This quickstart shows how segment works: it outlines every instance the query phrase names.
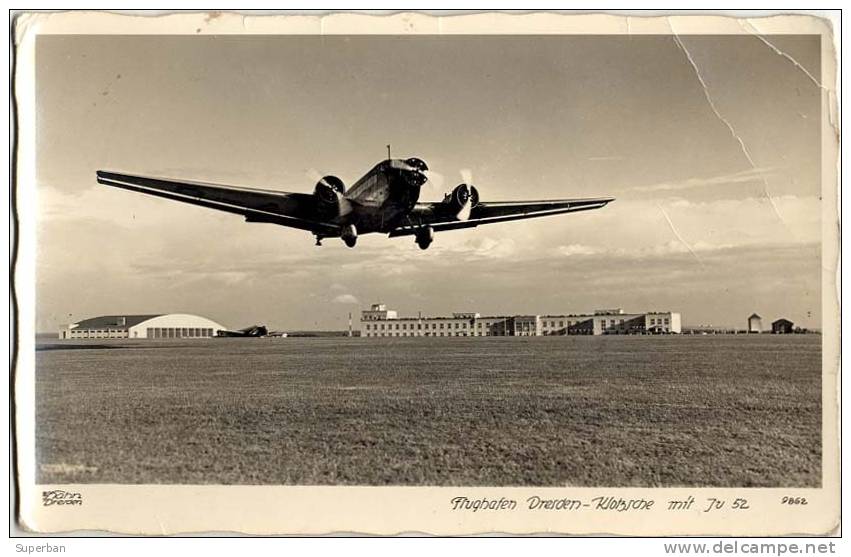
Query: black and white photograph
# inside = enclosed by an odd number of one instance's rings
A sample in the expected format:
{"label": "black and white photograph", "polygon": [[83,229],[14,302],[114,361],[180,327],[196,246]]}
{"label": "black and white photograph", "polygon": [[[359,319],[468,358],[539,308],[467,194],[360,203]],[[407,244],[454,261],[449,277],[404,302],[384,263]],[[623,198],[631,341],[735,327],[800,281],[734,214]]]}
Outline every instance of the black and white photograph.
{"label": "black and white photograph", "polygon": [[[22,103],[15,192],[21,241],[16,280],[21,340],[17,370],[19,476],[34,485],[29,527],[52,531],[84,511],[108,514],[108,489],[228,488],[335,488],[366,507],[395,493],[380,488],[421,488],[429,500],[411,514],[443,513],[454,524],[425,532],[488,531],[487,521],[540,521],[548,530],[569,533],[583,514],[632,511],[696,520],[716,510],[733,530],[741,510],[745,532],[772,533],[757,515],[779,512],[777,526],[838,521],[837,375],[838,371],[838,253],[836,80],[831,23],[809,15],[775,19],[681,18],[514,16],[440,22],[425,13],[388,16],[393,26],[367,20],[303,32],[275,31],[269,18],[216,13],[157,18],[79,13],[17,31],[31,56],[16,62],[17,103]],[[279,533],[322,532],[322,528],[281,523]],[[680,528],[677,533],[702,532],[697,522]]]}

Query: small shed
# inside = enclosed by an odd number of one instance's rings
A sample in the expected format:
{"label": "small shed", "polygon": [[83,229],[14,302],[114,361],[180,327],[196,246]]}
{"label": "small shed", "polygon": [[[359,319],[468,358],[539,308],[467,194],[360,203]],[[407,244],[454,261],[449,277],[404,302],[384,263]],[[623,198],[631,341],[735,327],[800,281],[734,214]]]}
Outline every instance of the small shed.
{"label": "small shed", "polygon": [[747,329],[748,333],[762,333],[762,325],[761,318],[758,314],[754,313],[748,318],[748,324]]}
{"label": "small shed", "polygon": [[772,323],[771,329],[773,334],[789,334],[793,333],[794,323],[784,318],[780,318]]}

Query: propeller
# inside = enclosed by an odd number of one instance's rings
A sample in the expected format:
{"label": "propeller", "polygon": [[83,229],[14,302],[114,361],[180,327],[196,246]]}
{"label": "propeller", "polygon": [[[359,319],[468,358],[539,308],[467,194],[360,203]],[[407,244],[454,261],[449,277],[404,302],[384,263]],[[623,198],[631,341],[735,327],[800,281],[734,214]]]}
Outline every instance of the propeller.
{"label": "propeller", "polygon": [[315,183],[321,182],[325,185],[331,187],[324,179],[326,175],[320,172],[314,168],[309,168],[306,172],[307,177]]}
{"label": "propeller", "polygon": [[460,168],[460,173],[464,187],[464,189],[459,192],[459,200],[462,204],[462,208],[459,212],[457,216],[458,219],[464,221],[468,220],[470,216],[474,200],[473,199],[473,171],[469,168]]}
{"label": "propeller", "polygon": [[470,186],[466,184],[462,184],[458,190],[458,200],[461,204],[461,208],[455,217],[461,221],[465,221],[469,219],[472,208],[472,199]]}
{"label": "propeller", "polygon": [[[317,185],[321,184],[327,190],[321,190],[320,198],[326,203],[330,205],[336,204],[337,209],[336,216],[343,216],[352,211],[352,206],[348,199],[345,198],[345,186],[339,179],[331,175],[324,175],[314,168],[309,168],[306,172],[307,176],[314,181]],[[337,184],[330,182],[329,178],[338,182]],[[332,192],[330,198],[327,194]]]}

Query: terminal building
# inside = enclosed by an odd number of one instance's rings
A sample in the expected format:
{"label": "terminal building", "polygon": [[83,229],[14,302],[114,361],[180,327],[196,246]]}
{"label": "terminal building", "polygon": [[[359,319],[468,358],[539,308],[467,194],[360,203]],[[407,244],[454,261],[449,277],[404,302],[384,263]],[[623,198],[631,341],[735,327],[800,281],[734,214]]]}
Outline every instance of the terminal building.
{"label": "terminal building", "polygon": [[478,313],[455,313],[446,317],[399,317],[396,311],[390,310],[383,304],[373,304],[370,309],[362,312],[360,334],[364,337],[454,336],[550,336],[573,335],[642,334],[677,334],[681,332],[681,318],[679,313],[670,312],[626,313],[621,309],[598,310],[591,314],[482,316]]}
{"label": "terminal building", "polygon": [[225,327],[207,318],[188,314],[153,314],[151,315],[116,315],[95,317],[61,327],[59,331],[59,339],[163,339],[186,338],[209,338],[215,336],[217,331],[225,329]]}

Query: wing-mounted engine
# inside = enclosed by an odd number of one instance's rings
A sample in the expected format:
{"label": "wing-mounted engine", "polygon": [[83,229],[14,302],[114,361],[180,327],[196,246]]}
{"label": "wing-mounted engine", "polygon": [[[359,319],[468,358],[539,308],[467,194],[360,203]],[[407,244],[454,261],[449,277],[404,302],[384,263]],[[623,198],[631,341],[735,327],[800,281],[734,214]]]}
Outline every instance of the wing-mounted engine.
{"label": "wing-mounted engine", "polygon": [[[335,222],[352,211],[351,202],[345,197],[346,189],[342,180],[336,176],[328,175],[320,179],[317,183],[314,190],[314,196],[316,200],[316,207],[317,217],[325,221]],[[357,240],[357,229],[354,223],[348,223],[341,230],[340,236],[348,247],[354,247]],[[321,245],[321,236],[317,234],[317,245]]]}
{"label": "wing-mounted engine", "polygon": [[348,212],[351,208],[345,197],[346,188],[342,180],[336,176],[328,175],[320,179],[317,183],[314,189],[314,196],[317,202],[317,210],[320,218],[329,219],[334,219]]}
{"label": "wing-mounted engine", "polygon": [[345,194],[345,185],[341,179],[333,175],[329,175],[321,178],[317,183],[314,190],[314,194],[320,202],[327,204],[336,204],[339,198]]}
{"label": "wing-mounted engine", "polygon": [[474,186],[466,184],[460,184],[454,188],[452,192],[448,193],[443,200],[444,205],[446,205],[449,212],[454,215],[459,220],[465,221],[469,218],[471,210],[479,204],[479,195],[477,190]]}

